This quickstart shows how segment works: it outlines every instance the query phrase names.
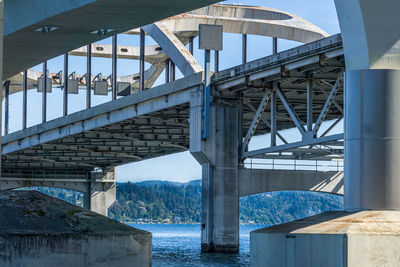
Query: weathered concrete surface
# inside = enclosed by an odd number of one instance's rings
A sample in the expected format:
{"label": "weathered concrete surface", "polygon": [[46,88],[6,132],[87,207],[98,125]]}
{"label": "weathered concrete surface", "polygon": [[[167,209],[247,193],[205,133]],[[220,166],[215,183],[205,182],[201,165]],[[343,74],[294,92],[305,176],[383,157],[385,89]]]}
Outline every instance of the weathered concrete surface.
{"label": "weathered concrete surface", "polygon": [[399,174],[400,160],[400,107],[398,101],[400,94],[399,86],[400,82],[400,70],[361,70],[346,72],[345,109],[345,121],[344,125],[345,137],[345,161],[344,165],[345,175],[345,210],[350,211],[373,209],[374,210],[400,210],[400,196],[399,192],[400,184]]}
{"label": "weathered concrete surface", "polygon": [[336,194],[340,195],[344,195],[344,176],[343,172],[335,172],[331,171],[327,172],[292,170],[274,170],[252,169],[239,169],[239,195],[240,197],[267,192],[278,191],[300,190],[303,191],[311,191]]}
{"label": "weathered concrete surface", "polygon": [[400,69],[400,20],[398,17],[398,11],[400,8],[400,1],[396,0],[375,1],[365,0],[335,0],[344,46],[346,61],[346,71],[369,69]]}
{"label": "weathered concrete surface", "polygon": [[[171,16],[215,3],[217,0],[206,0],[202,1],[192,0],[167,1],[159,0],[148,1],[144,0],[62,0],[58,1],[48,0],[14,0],[5,2],[5,10],[4,57],[7,67],[3,72],[4,77],[10,77],[25,69],[29,68],[46,60],[60,55],[69,51],[97,41],[118,33],[124,32]],[[43,34],[39,29],[43,27],[58,27],[53,31]],[[96,34],[101,29],[114,30],[105,36]]]}
{"label": "weathered concrete surface", "polygon": [[[3,35],[4,29],[4,5],[4,1],[2,0],[0,0],[0,81],[3,81],[3,47],[4,33]],[[2,127],[2,107],[0,107],[0,130]],[[1,159],[2,151],[1,153],[2,140],[2,136],[0,133],[0,157]],[[2,84],[1,86],[0,94],[0,98],[2,101],[3,88]],[[0,161],[0,177],[1,175],[1,170],[2,164],[0,159]]]}
{"label": "weathered concrete surface", "polygon": [[108,215],[108,211],[111,206],[116,200],[116,181],[109,183],[95,183],[92,185],[90,185],[87,192],[85,192],[85,199],[84,203],[86,208],[92,211],[100,214],[107,217]]}
{"label": "weathered concrete surface", "polygon": [[151,266],[151,233],[130,227],[89,211],[35,191],[0,191],[0,266],[7,266],[146,266]]}
{"label": "weathered concrete surface", "polygon": [[329,212],[302,220],[262,229],[251,232],[251,266],[286,267],[315,267],[319,266],[332,267],[369,267],[382,266],[391,267],[400,266],[400,211],[363,211],[358,213],[338,212]]}
{"label": "weathered concrete surface", "polygon": [[211,252],[234,253],[239,251],[239,200],[238,177],[238,108],[234,105],[230,105],[216,101],[211,107],[210,137],[206,140],[202,140],[201,136],[202,128],[202,122],[201,118],[202,114],[201,104],[202,98],[198,96],[198,93],[193,93],[191,101],[191,113],[190,117],[191,127],[190,151],[202,166],[202,232],[201,239],[203,252]]}

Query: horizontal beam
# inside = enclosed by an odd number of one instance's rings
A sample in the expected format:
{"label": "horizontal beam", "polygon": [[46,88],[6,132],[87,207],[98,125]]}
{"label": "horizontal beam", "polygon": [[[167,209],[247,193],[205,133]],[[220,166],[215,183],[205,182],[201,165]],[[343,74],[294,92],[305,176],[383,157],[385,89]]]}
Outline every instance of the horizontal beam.
{"label": "horizontal beam", "polygon": [[334,135],[317,138],[311,139],[307,139],[303,141],[286,144],[267,148],[250,151],[243,153],[242,158],[242,159],[249,158],[264,154],[271,153],[282,152],[295,148],[313,145],[321,144],[330,142],[338,140],[344,139],[344,134],[336,134]]}
{"label": "horizontal beam", "polygon": [[94,107],[88,110],[84,110],[67,116],[8,135],[3,137],[2,141],[3,145],[2,149],[3,155],[56,140],[73,135],[93,130],[123,121],[180,105],[190,102],[190,93],[201,86],[203,77],[202,72],[187,78],[182,79],[171,83],[146,90],[138,94],[132,95]]}

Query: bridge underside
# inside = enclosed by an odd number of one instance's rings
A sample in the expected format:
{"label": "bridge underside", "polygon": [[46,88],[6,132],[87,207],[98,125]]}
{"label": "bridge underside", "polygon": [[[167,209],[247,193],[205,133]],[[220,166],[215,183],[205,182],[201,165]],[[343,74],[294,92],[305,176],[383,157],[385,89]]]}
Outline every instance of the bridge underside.
{"label": "bridge underside", "polygon": [[[203,167],[202,199],[203,203],[202,240],[203,251],[238,252],[238,202],[240,196],[272,190],[289,189],[311,190],[341,194],[343,190],[343,179],[332,174],[311,174],[310,180],[307,174],[296,180],[297,175],[291,175],[291,179],[281,179],[285,186],[270,179],[275,173],[243,169],[243,164],[248,158],[304,160],[341,160],[343,156],[343,134],[331,134],[331,129],[343,119],[343,84],[344,58],[340,34],[286,51],[213,74],[211,84],[212,100],[210,104],[210,137],[206,141],[201,138],[205,120],[203,111],[207,107],[203,100],[204,86],[204,76],[203,72],[130,95],[32,127],[6,135],[2,139],[2,177],[0,183],[0,188],[14,188],[27,185],[60,186],[67,188],[86,188],[86,207],[97,209],[104,214],[108,212],[97,207],[108,207],[114,198],[107,193],[115,191],[115,174],[113,180],[108,178],[116,166],[189,150]],[[253,136],[263,136],[272,140],[262,148],[250,151],[249,146]],[[299,132],[294,139],[286,135],[285,131],[296,128]],[[329,128],[320,131],[322,123],[330,120]]]}
{"label": "bridge underside", "polygon": [[[61,174],[73,172],[84,173],[99,168],[106,172],[116,166],[188,150],[190,138],[189,108],[190,104],[190,96],[193,92],[202,90],[203,77],[200,73],[195,75],[132,95],[63,117],[4,136],[2,161],[5,178],[11,174],[30,177],[48,172]],[[214,98],[227,103],[238,103],[242,110],[241,129],[243,136],[253,128],[252,136],[267,134],[271,132],[271,106],[266,102],[260,116],[259,110],[263,100],[269,100],[273,83],[279,83],[279,89],[285,97],[303,125],[307,123],[307,89],[312,83],[312,120],[316,122],[344,68],[343,53],[340,36],[335,36],[216,73],[213,78]],[[324,133],[311,140],[310,144],[301,140],[289,143],[284,139],[276,146],[254,151],[244,151],[240,156],[242,160],[250,157],[284,159],[305,159],[322,160],[342,157],[342,136],[328,139]],[[343,117],[343,86],[339,83],[330,109],[325,110],[323,120],[337,123]],[[276,128],[280,137],[279,131],[297,128],[286,102],[277,100]],[[260,120],[254,125],[257,115]]]}
{"label": "bridge underside", "polygon": [[[9,78],[28,68],[72,50],[100,40],[106,37],[120,33],[181,13],[212,4],[218,1],[210,0],[203,1],[189,0],[168,2],[156,0],[151,1],[137,0],[98,0],[64,1],[57,3],[51,0],[38,0],[32,1],[16,0],[14,1],[5,1],[4,11],[4,62],[3,79]],[[100,30],[108,30],[110,34],[96,34]],[[50,28],[50,32],[42,33],[42,28]]]}
{"label": "bridge underside", "polygon": [[31,175],[30,171],[39,170],[46,170],[62,175],[61,171],[82,173],[98,168],[108,170],[116,166],[170,154],[184,151],[189,149],[189,126],[188,103],[175,107],[128,119],[77,134],[68,136],[22,150],[17,151],[3,156],[3,176],[20,175],[24,177]]}

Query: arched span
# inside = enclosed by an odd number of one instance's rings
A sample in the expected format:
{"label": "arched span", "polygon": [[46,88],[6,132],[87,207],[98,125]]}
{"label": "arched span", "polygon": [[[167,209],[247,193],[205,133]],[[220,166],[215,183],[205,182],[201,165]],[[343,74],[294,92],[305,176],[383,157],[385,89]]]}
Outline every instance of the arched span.
{"label": "arched span", "polygon": [[[172,58],[179,68],[190,71],[184,74],[189,75],[203,70],[197,61],[184,46],[188,43],[190,39],[198,35],[199,24],[208,24],[223,25],[223,32],[239,34],[248,34],[278,38],[305,43],[311,42],[328,36],[328,34],[313,24],[295,15],[279,10],[264,7],[217,4],[168,18],[145,27],[149,34],[157,41],[159,45],[146,46],[145,51],[145,61],[151,64],[150,68],[145,71],[145,88],[151,88],[165,67],[165,59]],[[140,60],[140,47],[118,46],[118,58]],[[112,46],[104,44],[92,44],[92,57],[112,58]],[[10,78],[10,94],[20,92],[23,77],[22,72]],[[38,78],[43,74],[32,70],[28,70],[28,89],[34,89]],[[133,74],[117,78],[120,81],[131,82],[134,89],[139,89],[139,81],[132,78],[139,74]],[[88,49],[84,46],[69,52],[70,55],[81,56],[86,56]],[[151,30],[152,26],[167,30],[157,34]],[[140,29],[136,28],[125,33],[139,35]],[[186,60],[179,60],[176,55],[183,55]],[[59,85],[59,80],[54,78],[53,83]],[[165,38],[159,38],[162,34],[166,34]],[[51,73],[50,77],[55,77],[56,73]],[[178,42],[182,42],[181,46],[177,47]],[[77,75],[78,80],[84,75]],[[86,84],[82,81],[82,86]]]}
{"label": "arched span", "polygon": [[319,171],[283,170],[244,169],[239,169],[239,197],[268,192],[279,191],[306,191],[319,192],[340,195],[344,194],[343,188],[344,186],[344,172],[339,172],[329,171],[323,172]]}

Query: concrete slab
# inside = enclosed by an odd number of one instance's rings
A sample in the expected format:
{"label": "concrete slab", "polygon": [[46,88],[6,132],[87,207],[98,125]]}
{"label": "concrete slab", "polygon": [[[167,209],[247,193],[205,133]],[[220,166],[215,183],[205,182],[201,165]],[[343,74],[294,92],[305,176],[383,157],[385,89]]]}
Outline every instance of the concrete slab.
{"label": "concrete slab", "polygon": [[328,212],[298,221],[261,229],[251,232],[251,266],[289,266],[293,267],[300,266],[307,266],[311,267],[318,266],[334,267],[341,266],[361,267],[378,266],[400,266],[400,211],[363,211],[354,213],[342,212]]}
{"label": "concrete slab", "polygon": [[36,191],[0,191],[0,266],[7,266],[146,266],[151,266],[152,233],[130,227],[85,209],[78,207]]}

